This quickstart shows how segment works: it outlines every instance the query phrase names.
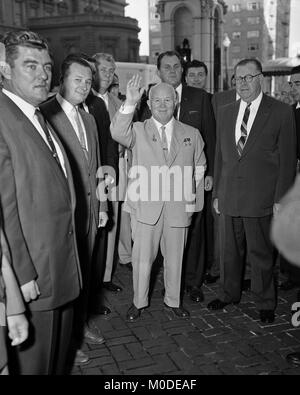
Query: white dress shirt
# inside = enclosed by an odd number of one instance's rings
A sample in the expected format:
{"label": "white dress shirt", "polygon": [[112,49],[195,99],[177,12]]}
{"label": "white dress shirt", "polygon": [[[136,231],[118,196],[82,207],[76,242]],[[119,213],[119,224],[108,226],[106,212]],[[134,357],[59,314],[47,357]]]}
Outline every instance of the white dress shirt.
{"label": "white dress shirt", "polygon": [[[80,142],[80,137],[78,128],[77,123],[75,119],[76,113],[76,109],[74,105],[73,105],[65,99],[58,93],[56,96],[57,101],[58,101],[62,108],[62,109],[67,117],[71,123],[74,129],[79,140]],[[82,129],[84,133],[85,145],[85,146],[88,152],[88,145],[85,127],[83,121],[79,112],[78,113],[78,114]]]}
{"label": "white dress shirt", "polygon": [[[249,117],[247,125],[247,140],[249,136],[256,116],[263,96],[263,95],[262,91],[257,98],[252,102],[251,101],[250,112]],[[236,124],[235,133],[236,144],[237,144],[241,136],[241,127],[246,107],[247,107],[247,102],[241,100],[239,111]]]}
{"label": "white dress shirt", "polygon": [[177,111],[177,120],[179,120],[181,106],[182,92],[183,87],[181,83],[176,89],[175,89],[177,93],[177,97],[178,101],[177,106],[178,110]]}
{"label": "white dress shirt", "polygon": [[152,117],[153,120],[156,126],[159,133],[161,140],[162,138],[162,131],[161,129],[163,125],[165,128],[166,138],[167,140],[168,150],[170,153],[171,139],[172,141],[173,127],[173,122],[174,118],[173,118],[165,125],[162,124],[158,121]]}
{"label": "white dress shirt", "polygon": [[[2,89],[2,92],[12,100],[24,114],[29,120],[37,130],[51,151],[51,148],[49,144],[46,136],[35,114],[37,108],[32,105],[24,100],[20,97],[5,89]],[[61,150],[59,145],[56,141],[51,132],[51,130],[48,130],[52,138],[58,157],[63,170],[66,177],[68,176],[66,171],[64,157]]]}
{"label": "white dress shirt", "polygon": [[300,107],[300,102],[298,102],[296,106],[296,109],[299,109]]}
{"label": "white dress shirt", "polygon": [[[159,121],[155,120],[152,115],[152,118],[159,133],[161,139],[161,136],[162,132],[160,127],[165,126],[165,130],[168,147],[168,151],[170,151],[171,142],[172,138],[173,130],[173,125],[174,117],[165,125],[162,125]],[[122,104],[119,110],[121,114],[130,114],[134,111],[136,106],[134,105],[128,105]]]}

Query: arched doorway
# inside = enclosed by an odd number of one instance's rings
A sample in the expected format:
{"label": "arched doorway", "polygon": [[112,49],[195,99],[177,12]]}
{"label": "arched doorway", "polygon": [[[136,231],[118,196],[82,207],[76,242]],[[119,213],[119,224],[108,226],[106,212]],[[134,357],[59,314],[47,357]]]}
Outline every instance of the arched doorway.
{"label": "arched doorway", "polygon": [[184,40],[187,39],[191,44],[193,41],[193,19],[192,14],[188,8],[186,7],[180,7],[175,11],[174,16],[174,48],[181,47]]}

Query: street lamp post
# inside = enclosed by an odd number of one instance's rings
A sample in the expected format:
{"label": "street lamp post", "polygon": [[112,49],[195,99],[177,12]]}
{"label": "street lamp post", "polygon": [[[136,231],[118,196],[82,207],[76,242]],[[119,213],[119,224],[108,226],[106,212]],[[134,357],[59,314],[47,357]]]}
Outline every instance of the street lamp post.
{"label": "street lamp post", "polygon": [[229,52],[228,50],[231,44],[231,42],[229,38],[227,33],[225,33],[224,36],[223,45],[224,49],[225,65],[225,77],[224,90],[228,90],[229,88],[228,68],[229,60]]}

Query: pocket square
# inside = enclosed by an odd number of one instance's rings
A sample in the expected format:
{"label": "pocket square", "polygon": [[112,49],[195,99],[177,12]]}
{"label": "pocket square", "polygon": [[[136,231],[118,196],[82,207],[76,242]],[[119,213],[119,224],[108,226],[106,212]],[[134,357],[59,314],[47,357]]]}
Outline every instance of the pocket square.
{"label": "pocket square", "polygon": [[197,110],[192,110],[188,112],[190,113],[188,114],[196,114],[200,112]]}

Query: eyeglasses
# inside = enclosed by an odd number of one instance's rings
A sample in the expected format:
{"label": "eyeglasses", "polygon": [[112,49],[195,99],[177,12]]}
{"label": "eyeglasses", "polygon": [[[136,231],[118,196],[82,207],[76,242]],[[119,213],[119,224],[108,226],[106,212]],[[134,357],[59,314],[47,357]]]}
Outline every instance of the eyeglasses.
{"label": "eyeglasses", "polygon": [[293,87],[295,84],[296,87],[300,87],[300,80],[296,80],[294,81],[290,81],[289,83],[290,87]]}
{"label": "eyeglasses", "polygon": [[249,74],[243,77],[235,77],[235,82],[239,84],[241,84],[243,82],[251,83],[255,77],[256,77],[262,74],[263,73],[259,73],[255,75],[251,75]]}

